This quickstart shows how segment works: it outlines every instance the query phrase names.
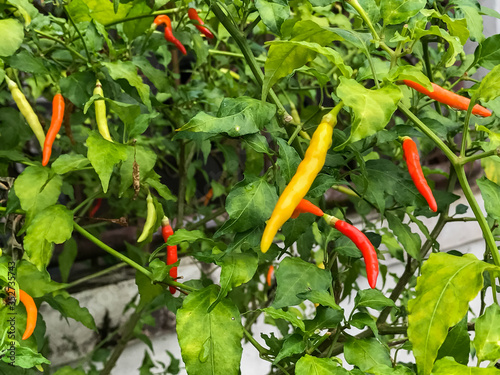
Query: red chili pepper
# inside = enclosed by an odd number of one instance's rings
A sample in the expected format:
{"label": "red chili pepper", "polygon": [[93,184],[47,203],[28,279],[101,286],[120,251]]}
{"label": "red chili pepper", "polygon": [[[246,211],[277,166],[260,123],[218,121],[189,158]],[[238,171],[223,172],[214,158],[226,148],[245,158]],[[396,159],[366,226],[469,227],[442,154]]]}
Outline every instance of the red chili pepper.
{"label": "red chili pepper", "polygon": [[179,40],[174,37],[170,18],[166,15],[160,15],[155,18],[154,23],[155,25],[165,24],[165,29],[164,33],[165,37],[166,40],[172,43],[185,55],[187,54],[185,47],[182,44]]}
{"label": "red chili pepper", "polygon": [[188,8],[188,16],[191,20],[198,21],[198,23],[194,23],[195,27],[203,34],[208,38],[212,39],[214,36],[210,30],[202,25],[204,25],[204,23],[197,13],[196,9],[192,8]]}
{"label": "red chili pepper", "polygon": [[302,213],[309,213],[313,214],[317,216],[322,216],[325,214],[324,213],[320,208],[313,204],[309,201],[304,199],[302,199],[297,206],[293,212],[291,216],[291,218],[296,218]]}
{"label": "red chili pepper", "polygon": [[95,204],[94,205],[89,213],[89,218],[93,218],[99,209],[102,203],[102,198],[99,198],[95,200]]}
{"label": "red chili pepper", "polygon": [[[429,91],[423,86],[413,81],[407,80],[402,80],[406,85],[431,98],[439,102],[450,106],[456,109],[463,110],[467,110],[470,102],[470,99],[459,95],[451,91],[445,89],[434,83],[431,83],[434,91]],[[478,104],[475,104],[472,110],[472,114],[487,117],[491,116],[492,112]]]}
{"label": "red chili pepper", "polygon": [[[33,333],[36,326],[37,318],[37,308],[35,303],[32,297],[23,290],[19,289],[19,297],[20,301],[24,306],[26,310],[27,316],[27,321],[25,331],[22,336],[22,340],[28,339]],[[5,288],[6,292],[13,295],[15,293],[14,289],[10,288]]]}
{"label": "red chili pepper", "polygon": [[328,224],[336,229],[349,238],[357,247],[362,253],[364,259],[368,281],[371,288],[375,288],[377,279],[379,272],[379,268],[376,250],[367,237],[358,229],[352,225],[335,217],[325,214],[324,217]]}
{"label": "red chili pepper", "polygon": [[43,166],[47,165],[50,159],[52,148],[53,143],[61,127],[64,116],[65,105],[63,96],[59,92],[53,97],[52,109],[53,107],[52,114],[51,124],[44,141],[42,164]]}
{"label": "red chili pepper", "polygon": [[414,141],[409,137],[403,137],[403,149],[405,161],[406,161],[409,173],[417,189],[422,195],[426,200],[431,210],[435,212],[437,211],[437,205],[431,189],[430,188],[426,180],[421,167],[419,155],[417,147]]}
{"label": "red chili pepper", "polygon": [[[167,217],[162,218],[162,236],[166,244],[169,237],[174,234],[173,230],[171,226]],[[166,260],[168,265],[176,263],[178,260],[177,249],[177,245],[172,246],[168,245],[167,248],[167,255]],[[171,278],[175,281],[178,276],[177,267],[172,267],[169,273]],[[175,294],[176,288],[170,285],[169,289],[171,294]]]}
{"label": "red chili pepper", "polygon": [[267,285],[270,287],[272,284],[272,279],[274,271],[274,267],[273,265],[269,265],[271,266],[269,267],[266,279],[267,281]]}

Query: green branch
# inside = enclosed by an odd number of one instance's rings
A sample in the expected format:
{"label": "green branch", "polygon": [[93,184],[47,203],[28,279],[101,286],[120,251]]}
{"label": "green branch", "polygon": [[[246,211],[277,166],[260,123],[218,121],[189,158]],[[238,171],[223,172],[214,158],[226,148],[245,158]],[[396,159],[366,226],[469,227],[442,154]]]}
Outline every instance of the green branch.
{"label": "green branch", "polygon": [[500,147],[496,147],[498,148],[481,153],[477,154],[467,157],[461,157],[461,155],[458,159],[460,165],[464,165],[468,163],[473,162],[480,159],[496,155],[496,156],[500,156]]}
{"label": "green branch", "polygon": [[37,34],[60,44],[73,54],[78,57],[84,61],[88,62],[88,59],[86,58],[63,41],[62,41],[57,38],[38,30],[34,29],[33,31]]}
{"label": "green branch", "polygon": [[153,279],[153,276],[151,272],[126,256],[115,250],[91,234],[75,222],[73,224],[76,231],[95,244],[105,251],[136,269],[138,271],[142,273],[150,279]]}
{"label": "green branch", "polygon": [[138,16],[127,17],[107,23],[104,24],[104,27],[107,28],[122,23],[139,19],[148,18],[153,18],[159,15],[164,15],[171,14],[179,12],[182,8],[173,8],[171,9],[153,12],[149,14],[137,15]]}

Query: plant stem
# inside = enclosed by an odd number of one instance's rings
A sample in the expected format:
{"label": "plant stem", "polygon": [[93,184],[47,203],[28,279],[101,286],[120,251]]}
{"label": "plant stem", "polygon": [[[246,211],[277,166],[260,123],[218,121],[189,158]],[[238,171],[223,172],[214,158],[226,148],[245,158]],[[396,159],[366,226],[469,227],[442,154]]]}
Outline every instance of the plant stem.
{"label": "plant stem", "polygon": [[70,14],[67,9],[67,6],[64,6],[64,9],[67,16],[70,22],[75,29],[81,40],[83,45],[86,52],[87,59],[86,61],[90,64],[91,62],[91,58],[85,41],[80,31],[77,27]]}
{"label": "plant stem", "polygon": [[380,45],[380,47],[390,55],[391,59],[395,54],[395,52],[383,42],[375,29],[368,16],[357,0],[346,0],[346,2],[350,4],[359,14],[370,30],[371,33],[376,42]]}
{"label": "plant stem", "polygon": [[[208,52],[213,55],[220,55],[227,56],[236,57],[244,59],[245,57],[243,54],[239,53],[232,52],[228,51],[223,51],[214,49],[210,49]],[[265,63],[266,61],[266,59],[260,58],[256,58],[254,59],[258,62]]]}
{"label": "plant stem", "polygon": [[495,240],[491,231],[488,225],[487,221],[480,208],[475,198],[468,181],[463,167],[462,165],[454,165],[455,170],[459,181],[466,198],[480,226],[487,245],[492,255],[494,261],[497,266],[500,266],[500,254],[496,245]]}
{"label": "plant stem", "polygon": [[412,112],[403,104],[399,101],[398,107],[409,119],[413,121],[418,128],[426,135],[440,148],[454,166],[458,164],[458,158],[442,140],[430,129]]}
{"label": "plant stem", "polygon": [[468,157],[464,157],[460,156],[458,159],[458,161],[460,165],[464,165],[470,162],[473,162],[480,159],[495,155],[500,157],[500,147],[496,147],[498,148],[491,150],[478,154],[472,155]]}
{"label": "plant stem", "polygon": [[115,250],[95,237],[75,222],[73,224],[75,230],[92,242],[110,254],[121,260],[145,275],[149,278],[153,280],[153,276],[151,272],[135,262],[126,256]]}
{"label": "plant stem", "polygon": [[104,368],[100,373],[100,375],[109,375],[116,364],[119,358],[125,349],[128,343],[132,339],[134,332],[134,330],[141,317],[144,308],[140,308],[135,311],[130,317],[124,326],[124,329],[118,342],[107,362]]}
{"label": "plant stem", "polygon": [[123,262],[121,262],[105,269],[87,276],[81,278],[70,283],[68,283],[64,285],[64,289],[69,289],[76,286],[88,281],[113,272],[127,265],[127,263]]}
{"label": "plant stem", "polygon": [[460,156],[464,158],[467,146],[467,140],[469,133],[469,127],[472,109],[475,103],[474,98],[474,96],[469,103],[468,109],[465,117],[463,130],[461,147]]}
{"label": "plant stem", "polygon": [[[432,67],[430,61],[429,53],[428,48],[428,41],[426,38],[422,38],[423,55],[424,63],[426,70],[427,76],[431,82],[434,82]],[[436,110],[441,116],[442,114],[442,110],[441,106],[439,102],[435,101]]]}
{"label": "plant stem", "polygon": [[188,230],[192,230],[198,227],[202,226],[208,222],[216,218],[226,212],[226,211],[225,207],[221,207],[216,211],[212,212],[211,214],[206,216],[202,219],[196,222],[194,222],[188,225],[186,225],[186,229]]}
{"label": "plant stem", "polygon": [[66,43],[62,41],[57,38],[38,30],[34,29],[33,31],[37,34],[44,37],[45,38],[49,39],[58,43],[65,47],[66,49],[84,61],[88,62],[88,59],[75,50]]}
{"label": "plant stem", "polygon": [[266,356],[270,354],[269,350],[261,346],[254,338],[246,328],[242,327],[243,328],[243,332],[246,337],[251,344],[259,351],[260,356]]}
{"label": "plant stem", "polygon": [[172,8],[172,9],[157,11],[153,12],[149,14],[145,14],[129,17],[128,17],[114,21],[104,24],[105,29],[106,28],[122,23],[129,21],[146,18],[153,18],[159,15],[165,15],[174,13],[178,13],[181,9],[182,8]]}

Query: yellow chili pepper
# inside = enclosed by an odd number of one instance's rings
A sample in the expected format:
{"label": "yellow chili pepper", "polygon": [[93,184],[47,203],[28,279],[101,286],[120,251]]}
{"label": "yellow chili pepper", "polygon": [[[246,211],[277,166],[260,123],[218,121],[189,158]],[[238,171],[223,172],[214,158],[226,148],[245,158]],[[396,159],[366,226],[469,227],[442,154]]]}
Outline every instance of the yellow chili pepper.
{"label": "yellow chili pepper", "polygon": [[288,220],[299,203],[307,193],[317,175],[323,167],[326,157],[327,152],[331,146],[332,140],[333,130],[337,122],[337,116],[344,103],[340,102],[335,108],[323,117],[321,122],[313,134],[309,145],[306,151],[304,158],[298,167],[296,173],[281,195],[265,228],[261,241],[261,251],[265,253],[271,245],[275,235],[281,226]]}
{"label": "yellow chili pepper", "polygon": [[28,101],[15,82],[10,79],[9,77],[5,76],[8,87],[11,92],[12,96],[20,111],[26,120],[28,124],[31,128],[39,142],[42,149],[43,149],[45,140],[45,134],[37,116]]}
{"label": "yellow chili pepper", "polygon": [[[113,142],[112,138],[111,138],[108,126],[106,114],[106,105],[104,99],[101,99],[94,101],[95,106],[96,120],[99,132],[103,138],[111,142]],[[104,98],[104,94],[101,83],[97,80],[95,88],[94,87],[93,95],[99,95]]]}
{"label": "yellow chili pepper", "polygon": [[153,198],[150,193],[148,193],[147,200],[147,215],[142,234],[140,236],[137,241],[137,242],[141,242],[147,239],[155,223],[156,219],[156,211],[154,203]]}

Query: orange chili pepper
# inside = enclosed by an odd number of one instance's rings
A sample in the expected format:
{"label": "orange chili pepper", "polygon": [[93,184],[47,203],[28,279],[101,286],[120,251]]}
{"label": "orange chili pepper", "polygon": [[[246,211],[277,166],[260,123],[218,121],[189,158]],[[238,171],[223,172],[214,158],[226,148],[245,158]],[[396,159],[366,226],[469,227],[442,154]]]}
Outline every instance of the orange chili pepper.
{"label": "orange chili pepper", "polygon": [[272,279],[274,271],[274,266],[272,265],[271,264],[268,270],[267,277],[266,276],[267,285],[270,287],[272,284]]}
{"label": "orange chili pepper", "polygon": [[50,159],[52,148],[53,143],[61,127],[64,116],[65,104],[63,96],[59,92],[53,97],[52,108],[52,118],[50,127],[48,131],[44,142],[42,163],[43,167],[47,165]]}
{"label": "orange chili pepper", "polygon": [[[402,80],[406,85],[431,98],[439,102],[450,106],[456,109],[463,110],[467,110],[470,102],[470,99],[459,95],[451,91],[445,89],[434,83],[431,83],[434,91],[429,91],[423,86],[417,83],[410,80]],[[478,104],[475,104],[472,110],[472,114],[487,117],[491,116],[491,111],[483,107]]]}
{"label": "orange chili pepper", "polygon": [[297,206],[293,212],[291,216],[291,218],[296,218],[302,213],[311,213],[315,215],[320,217],[324,215],[324,212],[318,207],[309,201],[304,199],[302,199]]}
{"label": "orange chili pepper", "polygon": [[187,54],[185,47],[182,44],[179,40],[174,37],[170,18],[166,15],[160,15],[155,18],[154,23],[156,25],[165,24],[165,28],[164,35],[166,40],[172,43],[185,55]]}
{"label": "orange chili pepper", "polygon": [[208,38],[212,39],[214,36],[210,30],[204,26],[201,26],[205,24],[204,23],[203,21],[199,16],[196,9],[192,8],[188,8],[188,17],[192,20],[196,21],[199,23],[194,23],[195,27],[203,34]]}
{"label": "orange chili pepper", "polygon": [[[36,326],[37,318],[37,308],[35,303],[32,297],[23,290],[19,289],[19,294],[20,302],[23,303],[27,313],[27,321],[25,331],[22,336],[22,340],[28,339],[33,333]],[[6,292],[10,294],[14,294],[15,293],[14,289],[10,288],[5,288]]]}

